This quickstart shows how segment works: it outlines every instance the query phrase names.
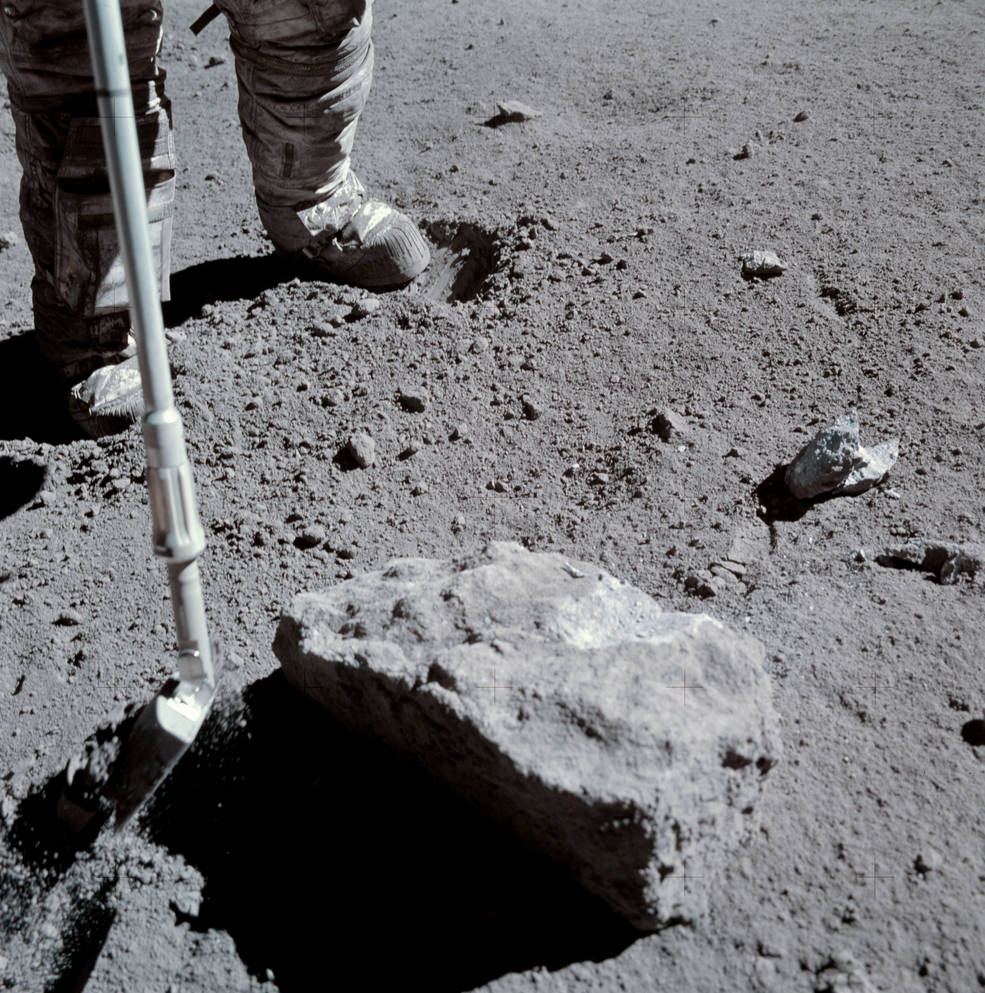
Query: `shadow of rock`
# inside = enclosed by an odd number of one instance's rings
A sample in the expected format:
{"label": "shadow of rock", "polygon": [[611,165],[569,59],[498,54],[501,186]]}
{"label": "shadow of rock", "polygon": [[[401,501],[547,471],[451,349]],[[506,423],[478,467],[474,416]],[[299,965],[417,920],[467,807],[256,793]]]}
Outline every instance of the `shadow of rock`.
{"label": "shadow of rock", "polygon": [[755,492],[760,508],[757,515],[772,528],[777,521],[792,522],[799,520],[814,506],[834,498],[833,494],[828,493],[822,494],[812,499],[800,500],[793,497],[787,488],[784,477],[788,464],[780,464],[775,467],[772,473],[757,485]]}
{"label": "shadow of rock", "polygon": [[260,978],[270,969],[282,993],[328,988],[369,991],[420,988],[436,993],[466,991],[509,972],[542,966],[555,970],[573,962],[615,956],[640,934],[575,884],[565,871],[527,850],[418,769],[376,743],[341,730],[323,711],[294,692],[277,673],[247,689],[241,705],[215,711],[142,819],[149,836],[198,868],[206,879],[201,908],[191,927],[228,931],[248,968]]}
{"label": "shadow of rock", "polygon": [[82,438],[82,433],[67,413],[63,385],[40,356],[34,332],[26,332],[0,341],[0,440],[30,439],[51,444],[65,444]]}
{"label": "shadow of rock", "polygon": [[22,507],[30,503],[43,487],[46,471],[44,466],[29,459],[15,459],[5,456],[0,458],[0,520],[9,517]]}

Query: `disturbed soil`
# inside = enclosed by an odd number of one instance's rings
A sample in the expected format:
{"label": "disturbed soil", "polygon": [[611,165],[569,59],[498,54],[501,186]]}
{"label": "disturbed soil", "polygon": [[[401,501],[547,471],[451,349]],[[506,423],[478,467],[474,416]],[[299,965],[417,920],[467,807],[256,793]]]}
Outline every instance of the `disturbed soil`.
{"label": "disturbed soil", "polygon": [[[985,11],[970,0],[831,0],[813,5],[622,2],[377,1],[377,79],[357,137],[356,169],[367,186],[417,218],[434,243],[433,267],[409,289],[376,295],[300,277],[272,255],[258,221],[235,111],[235,79],[222,20],[196,38],[187,31],[201,4],[169,2],[164,53],[180,158],[172,302],[165,309],[173,368],[209,546],[201,563],[211,626],[223,647],[222,694],[212,718],[134,830],[76,853],[49,820],[51,784],[73,751],[120,706],[149,699],[173,669],[173,628],[163,566],[152,556],[139,431],[97,443],[77,439],[36,356],[29,296],[30,263],[17,222],[17,167],[9,106],[0,111],[0,233],[0,367],[0,985],[15,990],[259,990],[716,991],[962,993],[985,987],[985,689],[982,578],[944,585],[925,569],[879,566],[873,553],[909,538],[982,542],[985,342],[983,86]],[[329,586],[399,555],[447,556],[498,538],[597,562],[674,609],[708,611],[765,644],[786,753],[770,777],[759,837],[714,879],[707,919],[641,936],[399,758],[330,724],[283,685],[270,645],[279,615],[296,591]],[[814,432],[850,408],[858,411],[864,443],[900,438],[900,460],[885,483],[863,495],[798,504],[784,497],[780,470]],[[740,254],[775,250],[788,269],[772,279],[743,279]],[[359,469],[343,447],[360,430],[376,441],[375,465]],[[496,104],[515,99],[541,115],[505,121]],[[742,576],[702,571],[740,557]],[[680,419],[675,432],[656,416],[666,408]]]}

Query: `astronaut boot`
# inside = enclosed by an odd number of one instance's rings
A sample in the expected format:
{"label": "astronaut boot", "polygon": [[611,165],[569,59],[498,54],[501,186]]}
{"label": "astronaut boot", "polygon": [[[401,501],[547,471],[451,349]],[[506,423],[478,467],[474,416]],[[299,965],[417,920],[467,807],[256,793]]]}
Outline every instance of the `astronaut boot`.
{"label": "astronaut boot", "polygon": [[357,125],[370,89],[374,65],[371,0],[271,0],[265,4],[246,0],[216,0],[229,21],[240,95],[239,113],[246,148],[251,161],[256,198],[261,220],[277,250],[307,261],[319,277],[362,287],[380,288],[405,284],[422,272],[431,259],[427,243],[415,224],[396,209],[369,197],[349,165]]}
{"label": "astronaut boot", "polygon": [[122,432],[140,419],[144,408],[141,379],[136,356],[134,355],[116,363],[102,366],[69,390],[67,401],[69,414],[87,436],[94,439]]}
{"label": "astronaut boot", "polygon": [[419,229],[406,215],[382,202],[368,198],[363,186],[354,173],[350,172],[340,189],[326,200],[303,212],[303,222],[309,230],[318,232],[301,252],[319,275],[332,281],[367,288],[379,288],[403,285],[417,277],[430,263],[430,249]]}

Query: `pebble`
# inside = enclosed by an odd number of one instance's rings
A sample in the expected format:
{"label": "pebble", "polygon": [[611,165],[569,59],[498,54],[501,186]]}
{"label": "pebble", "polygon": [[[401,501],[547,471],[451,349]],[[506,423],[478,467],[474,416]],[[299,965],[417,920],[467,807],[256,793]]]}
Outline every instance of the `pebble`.
{"label": "pebble", "polygon": [[503,493],[507,492],[507,486],[500,480],[495,480],[488,482],[486,488],[499,493]]}
{"label": "pebble", "polygon": [[498,116],[505,122],[522,122],[543,116],[543,112],[535,109],[519,101],[512,100],[497,103]]}
{"label": "pebble", "polygon": [[754,146],[750,143],[745,143],[739,151],[735,152],[732,156],[734,160],[742,160],[752,158],[755,154]]}
{"label": "pebble", "polygon": [[747,277],[769,278],[781,275],[788,267],[787,263],[782,260],[771,250],[756,250],[744,253],[740,257],[742,264],[742,274]]}
{"label": "pebble", "polygon": [[355,320],[361,319],[371,315],[381,308],[381,299],[371,296],[358,301],[353,305],[349,317]]}
{"label": "pebble", "polygon": [[707,570],[700,570],[687,576],[684,582],[684,588],[689,593],[707,598],[716,596],[720,589],[720,581]]}
{"label": "pebble", "polygon": [[459,423],[454,426],[449,437],[451,441],[465,440],[469,437],[470,431],[468,426],[464,423]]}
{"label": "pebble", "polygon": [[544,411],[542,406],[534,400],[525,397],[522,401],[522,409],[524,417],[528,420],[533,421],[541,417]]}
{"label": "pebble", "polygon": [[424,412],[428,404],[429,398],[425,391],[417,389],[411,389],[407,390],[401,389],[398,396],[399,404],[405,411],[417,413]]}
{"label": "pebble", "polygon": [[485,352],[489,346],[489,340],[483,336],[477,336],[473,341],[470,347],[470,351],[474,354],[479,354]]}
{"label": "pebble", "polygon": [[932,871],[939,869],[943,861],[942,856],[933,848],[927,847],[918,854],[915,859],[914,864],[915,869],[921,874],[926,874]]}
{"label": "pebble", "polygon": [[315,524],[307,527],[299,534],[294,543],[296,547],[305,550],[313,548],[322,544],[327,540],[327,532],[323,526]]}
{"label": "pebble", "polygon": [[20,242],[20,238],[15,231],[7,231],[0,235],[0,251],[4,251],[17,246]]}
{"label": "pebble", "polygon": [[668,442],[683,437],[686,430],[686,423],[681,415],[668,407],[660,410],[653,419],[651,423],[651,430],[658,435],[663,441]]}
{"label": "pebble", "polygon": [[803,122],[809,119],[809,112],[805,110],[801,110],[794,116],[793,120],[796,122]]}
{"label": "pebble", "polygon": [[376,447],[375,442],[367,432],[355,432],[348,439],[345,447],[359,468],[367,468],[373,465],[375,461]]}
{"label": "pebble", "polygon": [[77,626],[82,624],[84,619],[81,613],[74,609],[69,608],[61,611],[53,623],[60,626]]}

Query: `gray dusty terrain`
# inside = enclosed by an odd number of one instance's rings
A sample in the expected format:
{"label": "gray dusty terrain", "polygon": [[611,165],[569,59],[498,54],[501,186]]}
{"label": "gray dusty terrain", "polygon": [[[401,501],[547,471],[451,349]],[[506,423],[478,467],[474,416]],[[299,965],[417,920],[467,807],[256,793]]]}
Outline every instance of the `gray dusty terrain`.
{"label": "gray dusty terrain", "polygon": [[[377,80],[357,138],[356,168],[367,185],[419,218],[435,244],[435,264],[415,287],[379,296],[297,278],[271,257],[257,218],[235,111],[235,81],[223,21],[192,37],[198,2],[172,0],[164,53],[181,160],[173,300],[166,312],[174,371],[210,545],[202,564],[212,626],[225,647],[222,701],[137,832],[74,857],[44,819],[47,783],[116,706],[149,698],[174,665],[164,568],[152,558],[139,432],[98,444],[73,438],[32,351],[28,256],[22,239],[0,253],[0,983],[19,991],[475,990],[964,993],[985,987],[985,689],[982,577],[948,584],[877,551],[913,538],[962,543],[983,541],[985,319],[983,97],[985,10],[974,0],[829,0],[813,4],[455,0],[377,1]],[[283,685],[270,642],[290,598],[407,554],[447,558],[493,538],[596,562],[677,610],[706,610],[765,644],[784,741],[756,838],[713,883],[705,920],[641,936],[416,770],[330,724]],[[855,408],[866,443],[900,437],[900,458],[886,483],[862,495],[796,505],[784,497],[782,470],[815,431]],[[13,123],[0,109],[0,232],[19,232]],[[742,278],[742,253],[771,249],[788,267],[773,278]],[[376,441],[376,464],[360,470],[338,451],[360,429]],[[542,116],[484,127],[506,100],[522,101]]]}

